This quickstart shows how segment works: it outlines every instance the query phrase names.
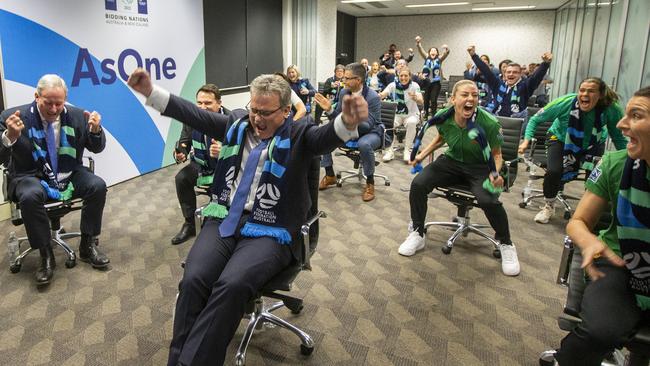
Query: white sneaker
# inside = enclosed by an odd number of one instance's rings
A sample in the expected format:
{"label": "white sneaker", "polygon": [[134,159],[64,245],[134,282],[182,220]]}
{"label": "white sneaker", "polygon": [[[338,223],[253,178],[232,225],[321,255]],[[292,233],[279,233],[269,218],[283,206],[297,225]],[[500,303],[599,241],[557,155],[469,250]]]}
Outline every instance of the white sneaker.
{"label": "white sneaker", "polygon": [[411,256],[415,254],[419,250],[423,249],[425,245],[425,239],[416,231],[409,234],[404,242],[399,246],[398,253],[404,256]]}
{"label": "white sneaker", "polygon": [[383,163],[384,162],[388,162],[394,159],[394,151],[392,147],[388,148],[387,148],[382,158]]}
{"label": "white sneaker", "polygon": [[549,222],[550,218],[552,218],[555,212],[554,204],[546,203],[543,207],[541,211],[537,213],[534,219],[534,221],[538,223],[545,224]]}
{"label": "white sneaker", "polygon": [[505,275],[510,276],[517,276],[520,272],[520,266],[517,255],[516,248],[514,244],[510,245],[501,244],[499,247],[501,254],[502,267],[502,271]]}
{"label": "white sneaker", "polygon": [[404,148],[403,158],[404,162],[408,163],[410,161],[410,157],[411,153],[410,149]]}

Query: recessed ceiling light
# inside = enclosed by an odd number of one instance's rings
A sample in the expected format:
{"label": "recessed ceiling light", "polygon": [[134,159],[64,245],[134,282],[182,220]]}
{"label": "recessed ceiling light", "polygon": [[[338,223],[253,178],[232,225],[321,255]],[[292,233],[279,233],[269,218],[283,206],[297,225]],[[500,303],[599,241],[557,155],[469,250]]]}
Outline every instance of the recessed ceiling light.
{"label": "recessed ceiling light", "polygon": [[537,7],[534,5],[527,5],[525,6],[518,6],[498,7],[484,7],[472,8],[472,11],[476,11],[495,10],[509,10],[528,9],[532,9]]}
{"label": "recessed ceiling light", "polygon": [[423,4],[405,5],[405,7],[410,8],[430,7],[451,6],[468,5],[471,3],[467,2],[456,2],[452,3],[443,3],[427,4]]}
{"label": "recessed ceiling light", "polygon": [[342,0],[341,3],[361,3],[376,2],[380,2],[393,1],[391,0]]}

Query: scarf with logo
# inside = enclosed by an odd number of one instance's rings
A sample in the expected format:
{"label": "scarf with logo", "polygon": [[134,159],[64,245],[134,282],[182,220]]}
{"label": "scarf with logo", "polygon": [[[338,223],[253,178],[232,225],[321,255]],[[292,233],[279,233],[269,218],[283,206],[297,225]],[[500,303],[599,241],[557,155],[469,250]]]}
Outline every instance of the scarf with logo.
{"label": "scarf with logo", "polygon": [[41,172],[44,179],[41,180],[41,184],[46,191],[50,199],[65,201],[71,199],[74,188],[72,184],[69,180],[73,170],[77,165],[77,139],[75,130],[71,123],[70,117],[66,108],[60,115],[60,127],[58,153],[58,172],[53,172],[50,158],[47,147],[46,137],[46,133],[43,127],[43,122],[38,111],[36,101],[34,101],[30,107],[29,112],[24,116],[25,124],[33,148],[32,156],[37,167]]}
{"label": "scarf with logo", "polygon": [[[479,145],[483,156],[488,166],[489,173],[496,177],[498,173],[485,130],[476,123],[478,109],[476,109],[472,115],[467,121],[466,129],[468,130],[468,137],[475,140]],[[421,145],[424,135],[429,127],[442,124],[448,119],[453,117],[455,113],[454,107],[442,111],[428,121],[421,129],[415,139],[410,158],[412,162],[415,158]],[[488,177],[483,184],[484,189],[494,194],[498,194],[504,190],[502,188],[494,187]],[[422,170],[422,165],[419,163],[410,171],[414,174]]]}
{"label": "scarf with logo", "polygon": [[591,158],[598,152],[603,128],[602,123],[602,108],[596,107],[595,111],[595,119],[588,147],[583,149],[585,131],[584,130],[584,125],[581,118],[583,113],[579,108],[579,104],[578,97],[575,97],[570,113],[563,151],[563,170],[562,181],[569,181],[575,179],[580,168],[588,170],[593,170],[594,166]]}
{"label": "scarf with logo", "polygon": [[[285,173],[291,157],[291,130],[292,120],[290,116],[276,131],[268,145],[266,158],[255,194],[255,198],[252,210],[247,221],[241,230],[241,235],[249,237],[272,237],[282,244],[291,244],[291,234],[287,231],[284,213],[289,199],[285,177]],[[214,192],[210,203],[203,211],[203,216],[224,219],[228,214],[228,201],[235,181],[240,173],[242,155],[244,148],[246,131],[249,126],[249,119],[248,115],[234,122],[227,131],[218,160],[218,168],[215,174],[211,191]]]}
{"label": "scarf with logo", "polygon": [[427,57],[424,64],[422,72],[424,76],[424,78],[428,79],[432,82],[439,82],[441,79],[440,71],[441,65],[439,58],[432,59],[431,57]]}
{"label": "scarf with logo", "polygon": [[631,274],[629,281],[630,288],[636,295],[650,296],[650,176],[647,164],[644,160],[638,159],[634,160],[628,157],[625,164],[619,188],[616,213],[617,233],[622,255]]}

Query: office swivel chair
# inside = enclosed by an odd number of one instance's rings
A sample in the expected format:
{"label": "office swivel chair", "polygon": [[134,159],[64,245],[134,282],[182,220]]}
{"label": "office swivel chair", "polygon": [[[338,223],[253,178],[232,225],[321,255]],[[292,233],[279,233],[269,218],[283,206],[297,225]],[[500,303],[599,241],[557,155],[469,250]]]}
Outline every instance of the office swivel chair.
{"label": "office swivel chair", "polygon": [[[341,152],[336,155],[344,155],[353,161],[354,165],[354,170],[347,170],[341,171],[336,174],[337,180],[337,187],[341,187],[346,180],[356,178],[361,182],[366,178],[363,172],[360,154],[358,149],[357,140],[351,140],[341,147],[338,148]],[[397,102],[381,101],[381,107],[380,118],[385,128],[381,146],[374,152],[381,151],[386,148],[387,140],[393,131],[395,114],[396,114]],[[390,186],[390,180],[386,175],[374,174],[374,178],[382,178],[384,181],[386,186]],[[379,165],[379,160],[375,158],[375,166]],[[348,174],[344,176],[341,174]]]}
{"label": "office swivel chair", "polygon": [[[489,225],[475,224],[470,223],[469,211],[478,205],[476,198],[472,193],[468,185],[461,184],[448,187],[436,187],[429,197],[435,198],[440,197],[448,200],[457,207],[457,215],[453,218],[451,222],[444,222],[434,221],[425,223],[425,230],[431,226],[442,226],[455,230],[441,249],[444,254],[450,254],[456,240],[461,236],[467,236],[470,232],[478,235],[490,241],[494,246],[493,254],[496,258],[500,258],[499,242],[480,229],[489,227]],[[506,193],[515,181],[517,173],[517,163],[518,161],[517,152],[523,119],[498,116],[503,132],[504,141],[501,148],[503,159],[503,166],[501,175],[506,177],[504,186]]]}
{"label": "office swivel chair", "polygon": [[[302,242],[302,257],[270,280],[249,303],[246,311],[249,321],[235,356],[235,365],[240,366],[245,365],[246,352],[254,332],[265,324],[273,324],[292,332],[301,339],[300,352],[305,356],[311,355],[314,349],[314,342],[310,335],[283,319],[271,313],[285,305],[293,314],[299,314],[303,308],[303,300],[299,298],[280,293],[279,291],[290,291],[294,280],[302,270],[311,270],[310,258],[313,253],[310,244],[310,228],[321,218],[326,218],[324,211],[319,211],[302,225],[299,238]],[[280,300],[272,304],[265,304],[262,297]]]}
{"label": "office swivel chair", "polygon": [[[581,267],[582,261],[580,250],[575,248],[571,238],[565,236],[562,255],[556,283],[568,287],[566,303],[562,313],[558,318],[558,327],[565,331],[571,331],[581,323],[580,312],[580,306],[585,288],[587,284],[584,272]],[[627,343],[623,345],[630,352],[627,356],[618,348],[603,361],[602,366],[646,366],[650,364],[650,326],[646,325],[641,327]],[[543,351],[538,362],[542,366],[553,365],[555,350]],[[603,218],[601,217],[598,227],[605,228],[607,224],[603,225]],[[611,222],[611,215],[605,215]]]}
{"label": "office swivel chair", "polygon": [[[60,220],[70,212],[83,209],[83,201],[80,197],[66,201],[47,201],[45,205],[46,213],[50,221],[51,237],[51,244],[53,248],[58,247],[62,248],[65,252],[67,257],[65,264],[66,268],[73,268],[76,264],[76,254],[66,240],[82,236],[80,232],[73,232],[67,233],[61,224]],[[3,175],[3,183],[2,190],[3,194],[8,200],[10,204],[11,221],[14,226],[20,226],[23,222],[19,203],[12,201],[8,195],[8,185],[11,178],[8,169],[2,167]],[[24,258],[35,250],[30,247],[21,252],[20,245],[25,242],[29,242],[27,236],[18,238],[18,256],[10,262],[10,272],[15,273],[20,272]],[[94,173],[94,160],[90,157],[85,157],[88,161],[88,169]]]}
{"label": "office swivel chair", "polygon": [[[538,175],[538,170],[546,171],[547,163],[546,148],[545,148],[547,133],[554,121],[546,121],[538,125],[533,138],[531,140],[528,152],[524,155],[524,161],[527,166],[527,170],[529,171],[527,183],[522,192],[522,200],[519,204],[519,208],[525,208],[530,204],[532,200],[545,197],[542,189],[533,188],[533,182],[544,178],[544,175]],[[563,181],[557,194],[556,198],[562,205],[564,209],[563,217],[568,220],[571,217],[573,209],[568,200],[578,200],[581,198],[567,194],[563,191],[564,185],[570,181]],[[578,176],[571,181],[585,181],[590,174],[589,170],[580,169]],[[601,153],[591,156],[585,156],[585,160],[590,162],[596,165],[600,158]]]}

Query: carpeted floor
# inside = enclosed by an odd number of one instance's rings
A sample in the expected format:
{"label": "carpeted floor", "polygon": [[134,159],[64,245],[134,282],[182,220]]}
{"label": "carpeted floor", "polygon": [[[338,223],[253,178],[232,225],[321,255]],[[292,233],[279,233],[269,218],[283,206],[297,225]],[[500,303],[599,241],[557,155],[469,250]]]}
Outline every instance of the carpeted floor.
{"label": "carpeted floor", "polygon": [[[502,194],[522,268],[521,274],[513,279],[502,275],[499,261],[492,257],[492,247],[475,235],[460,239],[450,255],[443,255],[440,249],[451,232],[436,227],[428,230],[426,248],[411,258],[401,257],[396,249],[405,238],[409,214],[408,193],[400,189],[409,187],[412,177],[401,160],[379,165],[376,172],[391,177],[391,186],[377,185],[375,201],[362,203],[360,183],[352,182],[320,193],[320,207],[329,215],[321,224],[320,244],[313,258],[314,271],[301,273],[292,291],[305,299],[305,308],[300,315],[292,315],[284,308],[277,313],[313,335],[317,348],[309,358],[300,355],[298,338],[283,329],[265,329],[254,337],[248,352],[247,365],[536,365],[540,351],[557,346],[563,334],[555,324],[566,292],[555,283],[565,223],[560,211],[548,226],[532,222],[537,207],[518,208],[526,173],[521,171],[512,193]],[[27,258],[20,273],[12,274],[7,267],[6,245],[0,245],[0,256],[6,266],[0,273],[0,365],[164,365],[171,333],[174,300],[182,270],[180,265],[192,242],[172,247],[170,239],[180,227],[181,219],[174,188],[174,176],[180,167],[172,166],[109,188],[101,245],[112,261],[107,271],[97,271],[81,261],[73,269],[65,269],[62,251],[56,250],[58,265],[52,285],[39,291],[32,280],[39,257],[35,254]],[[429,200],[429,219],[448,220],[456,213],[453,205],[442,199]],[[6,221],[0,224],[3,241],[11,230],[23,235],[25,230]],[[79,213],[74,212],[62,220],[69,231],[78,228]],[[348,169],[352,164],[343,157],[335,157],[335,169]],[[475,222],[487,222],[481,210],[471,211]],[[243,332],[241,326],[230,348],[232,354]],[[571,183],[570,191],[581,192],[580,183]],[[78,240],[72,240],[75,250]]]}

